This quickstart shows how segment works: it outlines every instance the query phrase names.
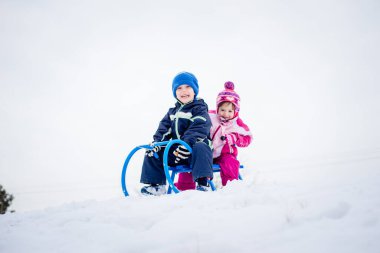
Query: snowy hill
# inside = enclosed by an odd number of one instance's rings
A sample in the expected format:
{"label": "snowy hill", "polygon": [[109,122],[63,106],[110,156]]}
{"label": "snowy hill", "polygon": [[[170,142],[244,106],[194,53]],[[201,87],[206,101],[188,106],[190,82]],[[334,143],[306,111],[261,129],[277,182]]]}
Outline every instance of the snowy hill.
{"label": "snowy hill", "polygon": [[[23,1],[1,0],[0,5],[0,184],[15,197],[11,207],[17,212],[0,216],[0,253],[101,252],[170,252],[339,253],[378,253],[380,233],[380,147],[380,77],[380,6],[377,0],[349,1],[311,0],[300,1],[262,0],[175,1],[171,0],[111,0]],[[128,171],[127,184],[131,197],[124,198],[120,185],[120,175],[125,157],[135,146],[149,143],[162,117],[175,102],[171,88],[172,79],[179,71],[190,71],[198,77],[199,95],[214,110],[216,96],[227,80],[233,81],[241,99],[240,116],[252,131],[254,139],[252,146],[239,150],[239,159],[246,167],[243,172],[244,181],[234,182],[214,193],[185,192],[177,195],[147,198],[138,195],[142,153],[136,154]]]}
{"label": "snowy hill", "polygon": [[245,170],[245,181],[233,182],[226,187],[215,192],[207,193],[192,191],[158,197],[142,197],[133,192],[129,198],[121,197],[106,201],[83,201],[38,211],[10,214],[0,217],[0,251],[10,253],[28,252],[32,253],[55,252],[160,252],[164,253],[187,252],[258,252],[262,253],[291,252],[306,252],[313,253],[334,252],[355,253],[359,252],[376,253],[380,246],[380,197],[379,175],[380,151],[342,160],[338,158],[311,163],[278,165],[273,168]]}

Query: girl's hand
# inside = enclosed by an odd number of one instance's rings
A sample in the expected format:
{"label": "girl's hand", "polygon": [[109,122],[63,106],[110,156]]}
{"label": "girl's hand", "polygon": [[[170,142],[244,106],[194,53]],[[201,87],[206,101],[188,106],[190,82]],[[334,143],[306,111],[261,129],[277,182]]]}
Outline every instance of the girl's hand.
{"label": "girl's hand", "polygon": [[225,141],[226,140],[229,145],[233,145],[236,144],[237,138],[235,134],[231,133],[232,134],[226,134],[225,136],[221,136],[221,140]]}

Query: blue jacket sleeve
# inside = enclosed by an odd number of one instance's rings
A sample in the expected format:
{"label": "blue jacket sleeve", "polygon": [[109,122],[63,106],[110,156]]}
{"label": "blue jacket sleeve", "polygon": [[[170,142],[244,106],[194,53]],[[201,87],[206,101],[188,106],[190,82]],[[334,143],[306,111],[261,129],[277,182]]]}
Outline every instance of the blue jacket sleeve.
{"label": "blue jacket sleeve", "polygon": [[170,109],[160,122],[157,130],[153,137],[153,140],[156,142],[166,141],[171,139],[171,126],[170,113],[171,109]]}

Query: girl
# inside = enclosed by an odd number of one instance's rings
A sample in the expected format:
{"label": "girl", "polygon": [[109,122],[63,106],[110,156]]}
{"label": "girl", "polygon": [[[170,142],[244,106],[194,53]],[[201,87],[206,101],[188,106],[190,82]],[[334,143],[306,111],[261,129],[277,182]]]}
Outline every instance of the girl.
{"label": "girl", "polygon": [[[238,151],[237,147],[246,147],[252,142],[252,135],[248,127],[239,116],[240,104],[240,97],[234,90],[234,83],[229,81],[224,84],[225,89],[217,95],[217,110],[209,112],[212,124],[211,130],[210,132],[213,143],[213,162],[220,165],[220,174],[222,181],[222,185],[225,186],[229,180],[230,181],[238,179],[240,162],[237,159]],[[195,184],[190,181],[191,178],[189,174],[183,173],[179,175],[178,183],[176,185],[178,189],[182,190],[195,189]]]}
{"label": "girl", "polygon": [[212,122],[211,135],[214,149],[213,153],[214,163],[219,164],[221,169],[220,174],[222,181],[222,185],[225,186],[227,182],[238,178],[240,162],[237,159],[238,151],[237,147],[246,147],[252,142],[252,135],[248,127],[239,116],[240,104],[240,97],[234,90],[234,83],[229,81],[224,84],[225,90],[219,93],[217,97],[217,112],[211,110],[209,114]]}

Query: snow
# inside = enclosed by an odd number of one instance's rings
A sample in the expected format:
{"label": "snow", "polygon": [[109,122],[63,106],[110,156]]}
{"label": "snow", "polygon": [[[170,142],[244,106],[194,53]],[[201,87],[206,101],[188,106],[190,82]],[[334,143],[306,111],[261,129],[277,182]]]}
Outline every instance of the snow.
{"label": "snow", "polygon": [[380,149],[375,158],[357,157],[355,161],[326,161],[325,165],[308,163],[280,168],[248,168],[243,171],[245,180],[231,182],[228,186],[213,192],[188,191],[159,197],[141,196],[136,193],[136,188],[128,198],[120,197],[103,201],[91,200],[71,203],[42,210],[21,213],[7,214],[0,219],[0,249],[6,253],[21,252],[188,252],[351,252],[378,252],[380,231],[380,197],[379,172]]}
{"label": "snow", "polygon": [[[211,1],[198,0],[190,1],[128,1],[120,0],[16,1],[2,0],[0,6],[0,183],[15,199],[11,207],[15,212],[0,216],[0,253],[25,252],[222,252],[378,252],[380,196],[380,117],[379,83],[380,53],[379,1],[328,1],[322,0],[292,1],[229,0]],[[226,80],[234,81],[236,90],[241,96],[241,118],[251,127],[254,137],[253,146],[240,150],[239,159],[247,167],[242,171],[244,180],[232,182],[226,187],[215,192],[205,193],[190,191],[159,197],[144,197],[139,195],[142,152],[135,154],[127,172],[128,199],[122,195],[120,179],[124,159],[135,146],[149,143],[160,119],[174,103],[170,86],[174,74],[184,70],[192,72],[198,77],[201,96],[213,110],[215,98]]]}

